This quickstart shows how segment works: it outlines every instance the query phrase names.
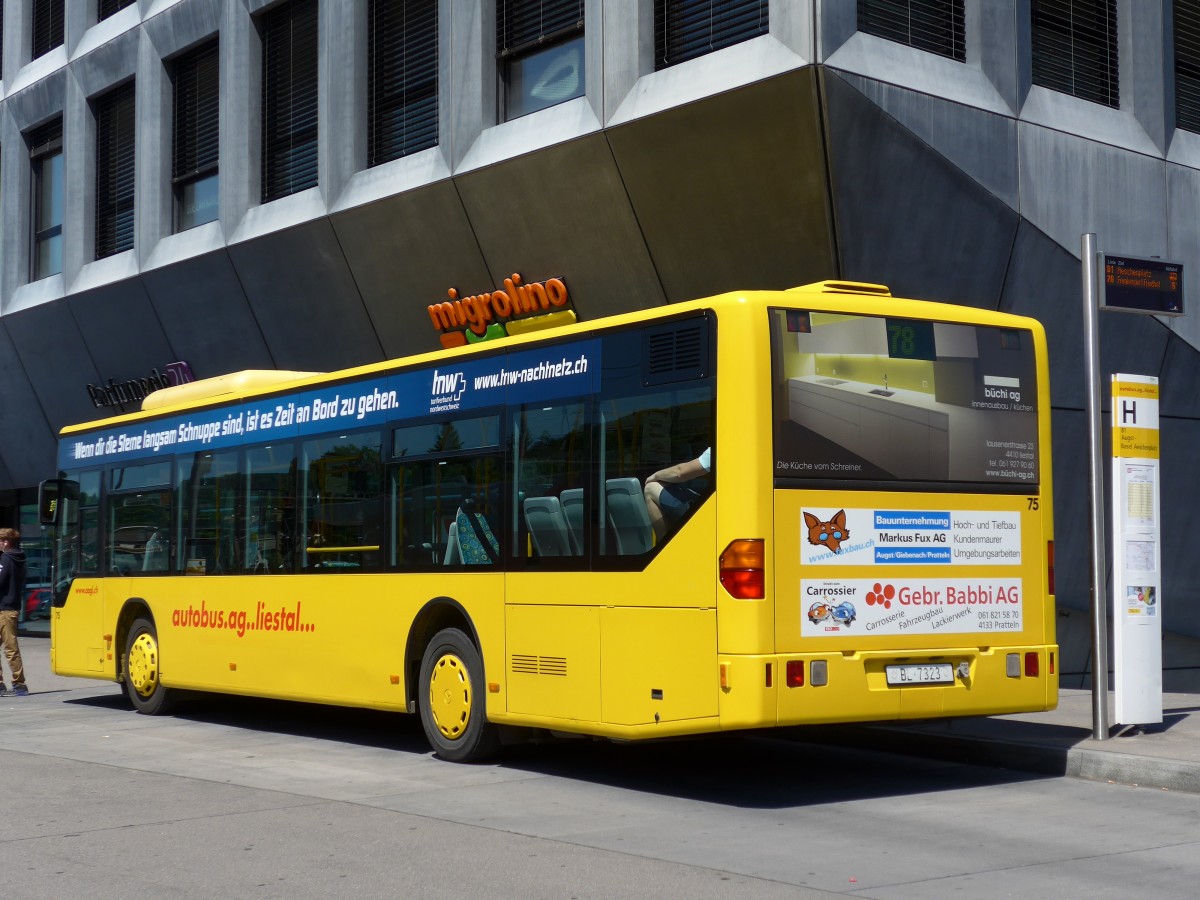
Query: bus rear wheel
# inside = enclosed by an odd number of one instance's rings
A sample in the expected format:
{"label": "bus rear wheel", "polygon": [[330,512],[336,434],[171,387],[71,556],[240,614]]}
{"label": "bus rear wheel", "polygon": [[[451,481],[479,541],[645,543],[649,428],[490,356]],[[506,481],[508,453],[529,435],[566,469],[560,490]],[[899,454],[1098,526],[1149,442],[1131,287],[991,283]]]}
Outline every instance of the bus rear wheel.
{"label": "bus rear wheel", "polygon": [[124,658],[124,683],[127,696],[137,712],[147,715],[168,714],[175,701],[174,691],[163,686],[160,681],[160,657],[155,626],[151,620],[139,617],[133,621],[128,634]]}
{"label": "bus rear wheel", "polygon": [[486,699],[481,658],[473,643],[462,631],[450,627],[437,633],[426,648],[422,659],[420,683],[421,696],[420,711],[423,729],[430,744],[439,758],[456,762],[479,762],[494,756],[500,747],[498,728],[486,720]]}

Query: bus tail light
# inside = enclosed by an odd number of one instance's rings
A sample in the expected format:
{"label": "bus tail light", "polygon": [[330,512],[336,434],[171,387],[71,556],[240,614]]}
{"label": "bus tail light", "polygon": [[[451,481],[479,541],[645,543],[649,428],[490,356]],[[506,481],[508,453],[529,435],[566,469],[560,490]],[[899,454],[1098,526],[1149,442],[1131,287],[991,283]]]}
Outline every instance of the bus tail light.
{"label": "bus tail light", "polygon": [[1051,596],[1055,595],[1055,571],[1054,548],[1054,540],[1047,541],[1047,578],[1048,592]]}
{"label": "bus tail light", "polygon": [[1040,669],[1039,654],[1035,651],[1025,652],[1024,663],[1024,673],[1026,677],[1038,677]]}
{"label": "bus tail light", "polygon": [[719,578],[722,585],[731,596],[738,599],[763,599],[765,595],[764,544],[763,539],[742,539],[732,541],[719,556]]}
{"label": "bus tail light", "polygon": [[1053,651],[1050,651],[1048,658],[1048,672],[1051,676],[1055,674],[1055,655]]}
{"label": "bus tail light", "polygon": [[789,660],[786,664],[786,683],[789,688],[802,687],[805,681],[805,664],[803,660]]}

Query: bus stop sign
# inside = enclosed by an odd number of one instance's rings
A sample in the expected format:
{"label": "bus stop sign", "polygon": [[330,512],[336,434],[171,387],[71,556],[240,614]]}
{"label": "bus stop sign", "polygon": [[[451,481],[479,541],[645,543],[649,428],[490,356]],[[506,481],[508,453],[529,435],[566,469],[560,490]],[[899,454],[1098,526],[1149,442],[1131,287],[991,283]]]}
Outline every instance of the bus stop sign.
{"label": "bus stop sign", "polygon": [[1151,260],[1103,254],[1103,281],[1100,304],[1102,309],[1157,315],[1180,316],[1184,314],[1184,292],[1183,265],[1156,259]]}

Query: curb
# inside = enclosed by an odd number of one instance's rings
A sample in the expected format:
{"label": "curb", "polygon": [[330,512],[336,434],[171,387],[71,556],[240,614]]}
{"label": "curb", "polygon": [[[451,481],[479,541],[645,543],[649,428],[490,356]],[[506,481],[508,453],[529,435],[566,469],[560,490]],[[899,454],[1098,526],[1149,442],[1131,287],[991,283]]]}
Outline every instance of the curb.
{"label": "curb", "polygon": [[1181,792],[1200,793],[1200,765],[1179,760],[1100,750],[1084,746],[1061,747],[1030,742],[952,735],[877,725],[873,726],[821,726],[799,732],[795,739],[817,743],[835,744],[879,752],[888,752],[939,760],[1023,771],[1050,776],[1062,776]]}

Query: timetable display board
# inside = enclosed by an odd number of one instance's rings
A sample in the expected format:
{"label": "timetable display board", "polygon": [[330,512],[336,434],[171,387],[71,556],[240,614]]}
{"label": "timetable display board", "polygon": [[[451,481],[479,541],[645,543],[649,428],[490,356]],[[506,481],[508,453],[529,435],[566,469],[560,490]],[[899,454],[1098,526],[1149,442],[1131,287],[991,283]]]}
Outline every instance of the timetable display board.
{"label": "timetable display board", "polygon": [[1102,253],[1103,276],[1100,304],[1105,310],[1172,316],[1184,316],[1184,278],[1183,265],[1158,259],[1141,259]]}

